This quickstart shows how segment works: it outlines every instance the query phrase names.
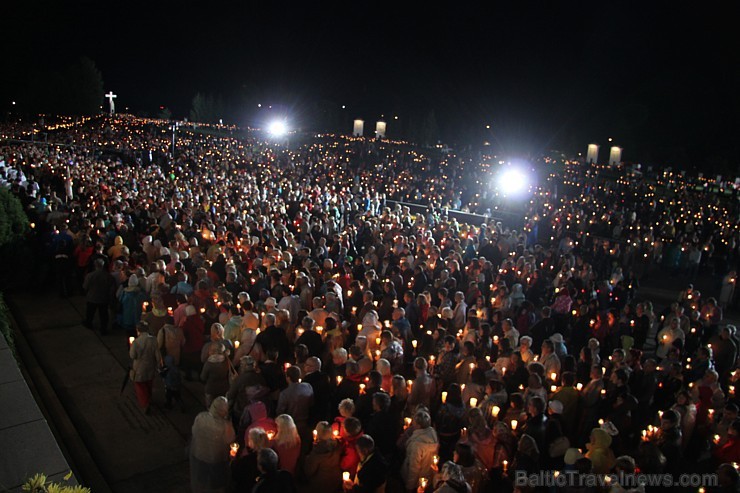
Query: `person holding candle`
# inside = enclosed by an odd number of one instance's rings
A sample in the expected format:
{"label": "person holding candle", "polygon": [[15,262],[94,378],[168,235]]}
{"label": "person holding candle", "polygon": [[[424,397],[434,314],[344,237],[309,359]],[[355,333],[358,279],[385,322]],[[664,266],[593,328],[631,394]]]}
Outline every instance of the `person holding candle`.
{"label": "person holding candle", "polygon": [[[287,414],[291,416],[298,431],[300,438],[303,443],[304,452],[308,450],[308,446],[311,442],[311,432],[312,428],[309,422],[310,411],[315,402],[313,389],[311,385],[302,381],[302,376],[300,368],[296,366],[291,366],[285,371],[286,375],[288,386],[280,392],[276,408],[276,414]],[[293,470],[288,469],[293,474]]]}
{"label": "person holding candle", "polygon": [[431,416],[425,411],[418,411],[414,417],[414,424],[415,428],[406,442],[404,460],[400,471],[403,483],[407,491],[412,491],[416,489],[420,477],[431,478],[433,473],[432,468],[433,460],[433,456],[438,454],[439,450],[439,442],[437,434],[432,425]]}
{"label": "person holding candle", "polygon": [[363,429],[360,420],[354,417],[348,417],[343,421],[340,442],[342,450],[340,465],[342,471],[347,471],[354,476],[357,470],[358,465],[362,459],[360,454],[356,447],[357,442],[363,435]]}
{"label": "person holding candle", "polygon": [[462,344],[460,356],[455,367],[456,371],[455,381],[460,385],[467,384],[470,382],[470,378],[473,371],[477,365],[477,361],[475,355],[475,347],[472,341],[466,341]]}
{"label": "person holding candle", "polygon": [[325,421],[321,421],[316,426],[316,440],[313,445],[311,451],[305,458],[303,466],[303,473],[306,483],[304,493],[316,493],[335,492],[340,490],[342,486],[342,471],[340,465],[342,449],[338,441],[333,438],[331,425]]}
{"label": "person holding candle", "polygon": [[373,395],[372,402],[372,413],[367,422],[367,426],[364,427],[367,434],[375,437],[376,448],[382,453],[384,457],[394,457],[396,450],[396,440],[400,434],[401,430],[400,424],[390,412],[391,398],[386,392],[378,392]]}
{"label": "person holding candle", "polygon": [[134,383],[134,387],[137,400],[141,408],[145,414],[149,414],[153,388],[153,383],[154,379],[157,374],[157,370],[162,364],[161,354],[157,346],[156,338],[150,334],[148,324],[141,321],[136,325],[136,332],[137,336],[129,348],[129,355],[132,360],[131,378]]}
{"label": "person holding candle", "polygon": [[380,452],[376,449],[374,439],[369,435],[361,435],[356,441],[356,451],[360,460],[356,469],[356,474],[350,472],[349,477],[354,476],[354,481],[347,479],[343,480],[342,489],[347,492],[366,493],[384,491],[388,475],[388,465],[385,459]]}
{"label": "person holding candle", "polygon": [[539,472],[540,468],[540,451],[534,438],[527,434],[522,434],[518,441],[516,454],[513,461],[508,464],[508,475],[515,476],[516,472],[521,471],[531,474]]}
{"label": "person holding candle", "polygon": [[590,435],[590,439],[586,446],[588,451],[584,456],[592,461],[593,472],[597,474],[606,474],[611,470],[615,463],[615,457],[613,452],[610,447],[612,442],[612,437],[604,430],[600,428],[593,428]]}
{"label": "person holding candle", "polygon": [[200,413],[196,417],[192,427],[192,438],[189,450],[191,488],[194,493],[203,493],[217,491],[225,492],[229,475],[229,459],[230,444],[235,440],[235,433],[229,417],[229,406],[225,397],[217,397],[211,404],[209,410]]}
{"label": "person holding candle", "polygon": [[427,371],[428,363],[424,358],[419,357],[414,361],[415,379],[407,400],[407,409],[412,412],[419,406],[429,407],[434,397],[436,390],[434,381]]}
{"label": "person holding candle", "polygon": [[252,490],[252,493],[270,493],[277,492],[294,493],[297,491],[294,484],[294,475],[287,471],[280,468],[280,463],[278,455],[275,451],[269,448],[264,448],[259,451],[257,455],[257,462],[260,473],[259,480]]}
{"label": "person holding candle", "polygon": [[277,432],[271,441],[270,446],[278,455],[280,468],[288,472],[294,477],[297,470],[298,461],[301,455],[302,441],[295,423],[292,417],[286,414],[281,414],[274,419],[277,427]]}
{"label": "person holding candle", "polygon": [[[470,483],[466,479],[463,468],[457,463],[450,461],[445,461],[439,469],[439,473],[435,475],[433,482],[434,493],[477,493],[477,489],[473,490]],[[415,491],[418,493],[423,493],[427,490],[420,484]]]}
{"label": "person holding candle", "polygon": [[460,431],[465,423],[465,405],[462,399],[460,386],[457,384],[452,384],[448,387],[446,400],[438,409],[434,417],[435,427],[439,437],[440,446],[438,455],[444,460],[451,459],[455,443],[460,439]]}
{"label": "person holding candle", "polygon": [[260,473],[257,463],[258,453],[264,448],[269,448],[269,443],[268,436],[265,430],[259,426],[255,426],[247,431],[245,439],[245,447],[243,447],[241,455],[231,463],[231,474],[233,482],[234,491],[251,491],[256,483]]}

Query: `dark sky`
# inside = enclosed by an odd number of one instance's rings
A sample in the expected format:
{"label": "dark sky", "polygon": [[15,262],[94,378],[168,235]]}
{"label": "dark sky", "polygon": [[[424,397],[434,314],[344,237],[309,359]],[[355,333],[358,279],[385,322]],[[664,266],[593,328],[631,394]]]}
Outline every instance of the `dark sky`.
{"label": "dark sky", "polygon": [[442,139],[457,145],[489,139],[509,153],[534,154],[553,148],[569,152],[582,150],[592,141],[608,146],[607,136],[625,148],[624,157],[629,161],[734,171],[738,165],[740,63],[730,1],[724,4],[639,1],[451,2],[441,6],[427,2],[347,2],[330,6],[322,2],[181,2],[152,0],[145,2],[18,2],[0,7],[0,41],[5,69],[1,86],[4,100],[13,99],[28,69],[61,65],[84,55],[95,61],[103,76],[106,89],[118,93],[117,106],[152,112],[164,104],[178,117],[186,116],[196,91],[223,97],[229,117],[258,125],[267,109],[257,111],[255,101],[280,108],[299,124],[311,128],[307,115],[317,108],[329,109],[347,122],[357,115],[371,122],[382,115],[390,119],[389,133],[405,134],[411,126],[418,126],[433,109]]}

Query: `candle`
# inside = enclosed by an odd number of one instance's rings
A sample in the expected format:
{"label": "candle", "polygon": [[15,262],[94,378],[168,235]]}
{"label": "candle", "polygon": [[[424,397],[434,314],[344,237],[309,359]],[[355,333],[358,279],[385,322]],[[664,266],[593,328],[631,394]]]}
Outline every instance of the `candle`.
{"label": "candle", "polygon": [[495,404],[492,408],[492,414],[493,418],[497,418],[500,412],[500,407],[496,405]]}
{"label": "candle", "polygon": [[581,391],[583,387],[583,384],[579,382],[580,383],[577,383],[576,387],[578,391]]}
{"label": "candle", "polygon": [[357,330],[360,331],[362,330],[362,324],[357,324]]}
{"label": "candle", "polygon": [[237,350],[238,349],[240,345],[240,341],[239,340],[235,340],[234,342],[234,346]]}
{"label": "candle", "polygon": [[418,344],[417,340],[412,340],[411,343],[412,343],[412,347],[415,349],[417,348],[417,344]]}
{"label": "candle", "polygon": [[448,393],[447,391],[442,391],[441,395],[441,399],[443,404],[447,402],[446,401]]}
{"label": "candle", "polygon": [[475,363],[471,363],[469,364],[470,372],[472,373],[475,368]]}
{"label": "candle", "polygon": [[342,474],[342,477],[343,481],[350,481],[350,472],[346,471],[345,470]]}
{"label": "candle", "polygon": [[352,315],[356,315],[357,309],[358,308],[353,306],[351,310]]}
{"label": "candle", "polygon": [[719,434],[715,434],[714,437],[714,443],[717,444],[720,442],[720,438],[721,438]]}
{"label": "candle", "polygon": [[598,422],[599,426],[602,426],[604,423],[604,419],[599,419]]}
{"label": "candle", "polygon": [[362,382],[359,386],[359,388],[360,394],[364,394],[365,392],[366,385],[363,383]]}
{"label": "candle", "polygon": [[267,436],[269,441],[273,440],[274,436],[275,436],[275,432],[271,431],[267,431]]}
{"label": "candle", "polygon": [[469,403],[471,408],[473,408],[477,407],[477,398],[473,397],[471,397]]}
{"label": "candle", "polygon": [[408,417],[405,417],[404,420],[404,429],[408,428],[411,424],[412,422],[412,418]]}
{"label": "candle", "polygon": [[439,457],[438,455],[434,455],[433,458],[433,465],[436,466],[437,466],[439,461]]}
{"label": "candle", "polygon": [[495,335],[494,334],[493,339],[494,344],[498,344],[499,338],[499,336]]}
{"label": "candle", "polygon": [[420,477],[419,482],[419,487],[423,489],[426,489],[428,483],[428,479],[423,477]]}
{"label": "candle", "polygon": [[508,467],[508,462],[507,460],[503,460],[502,465],[503,463],[503,472],[506,473],[507,473]]}
{"label": "candle", "polygon": [[375,340],[377,346],[378,344],[378,347],[381,343],[381,339],[380,337],[376,337]]}
{"label": "candle", "polygon": [[291,365],[290,363],[286,362],[284,365],[284,370],[287,371],[287,370]]}
{"label": "candle", "polygon": [[232,458],[237,456],[240,446],[238,443],[234,442],[230,444],[230,455]]}
{"label": "candle", "polygon": [[316,332],[320,334],[323,332],[323,327],[321,326],[316,326]]}
{"label": "candle", "polygon": [[515,431],[518,425],[518,421],[516,420],[512,420],[511,423],[511,429]]}
{"label": "candle", "polygon": [[343,379],[343,377],[341,376],[337,376],[336,379],[337,385],[341,384],[341,383]]}
{"label": "candle", "polygon": [[550,390],[553,394],[554,393],[557,391],[557,387],[556,385],[552,385],[550,388]]}
{"label": "candle", "polygon": [[333,429],[332,432],[333,438],[337,439],[339,437],[339,433],[340,433],[338,429]]}
{"label": "candle", "polygon": [[316,429],[314,429],[313,432],[313,441],[315,442],[317,441],[317,437],[318,433]]}
{"label": "candle", "polygon": [[552,381],[556,381],[557,377],[557,373],[556,372],[552,372],[550,375]]}
{"label": "candle", "polygon": [[601,389],[600,393],[603,398],[606,394],[606,390],[605,389]]}
{"label": "candle", "polygon": [[128,338],[129,344],[130,347],[133,343],[135,339],[135,337],[134,336],[131,336]]}

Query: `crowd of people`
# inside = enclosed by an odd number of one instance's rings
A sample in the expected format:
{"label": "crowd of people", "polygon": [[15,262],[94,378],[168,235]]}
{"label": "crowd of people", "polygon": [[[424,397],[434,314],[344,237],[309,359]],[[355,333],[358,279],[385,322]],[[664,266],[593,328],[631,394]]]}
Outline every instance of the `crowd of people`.
{"label": "crowd of people", "polygon": [[[625,172],[616,180],[601,166],[571,162],[536,189],[520,225],[504,225],[490,217],[472,224],[447,217],[440,207],[485,207],[486,192],[475,186],[488,171],[460,157],[433,158],[410,145],[327,135],[292,151],[252,138],[181,132],[174,159],[149,159],[147,150],[166,155],[171,136],[162,122],[120,117],[96,119],[56,131],[64,146],[12,144],[0,146],[2,183],[20,197],[33,223],[33,237],[62,297],[83,292],[87,303],[85,326],[103,333],[113,329],[130,337],[131,377],[142,412],[150,413],[154,379],[163,378],[166,409],[183,406],[183,381],[202,380],[205,409],[195,418],[189,452],[192,491],[349,491],[464,492],[544,490],[514,481],[521,472],[574,471],[581,474],[717,472],[718,483],[705,491],[736,491],[740,482],[740,422],[735,391],[739,336],[723,314],[734,305],[739,232],[737,204],[724,198],[678,186],[671,188]],[[660,308],[640,295],[640,283],[650,276],[668,276],[683,283],[675,301]],[[568,485],[562,491],[651,491],[640,485],[609,484],[600,487]],[[98,151],[103,142],[135,153],[129,163]],[[417,213],[389,199],[428,203],[427,213]],[[701,293],[691,283],[711,278],[712,293]]]}

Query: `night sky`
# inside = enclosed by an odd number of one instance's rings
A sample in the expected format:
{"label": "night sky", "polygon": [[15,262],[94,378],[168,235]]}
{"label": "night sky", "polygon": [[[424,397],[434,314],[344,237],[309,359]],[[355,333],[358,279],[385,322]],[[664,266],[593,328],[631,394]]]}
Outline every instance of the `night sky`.
{"label": "night sky", "polygon": [[554,148],[567,153],[584,152],[588,142],[599,142],[605,150],[608,136],[623,147],[626,161],[735,173],[738,165],[740,62],[736,46],[738,39],[730,4],[595,1],[583,2],[477,2],[451,2],[447,4],[344,2],[330,7],[318,2],[196,3],[151,0],[147,2],[18,2],[0,7],[3,71],[0,107],[7,109],[8,100],[23,100],[24,74],[68,63],[83,55],[92,59],[103,74],[104,88],[118,94],[117,107],[154,115],[160,105],[170,108],[176,118],[186,117],[196,92],[219,96],[226,102],[226,120],[257,125],[269,117],[267,108],[286,113],[294,125],[322,131],[310,117],[318,109],[332,113],[348,132],[354,116],[373,122],[383,114],[389,122],[389,135],[404,136],[410,127],[421,125],[433,109],[441,139],[453,145],[475,144],[487,139],[511,155],[536,155]]}

